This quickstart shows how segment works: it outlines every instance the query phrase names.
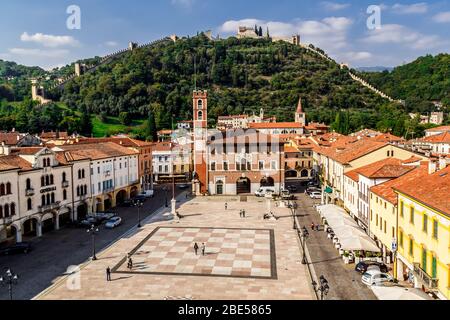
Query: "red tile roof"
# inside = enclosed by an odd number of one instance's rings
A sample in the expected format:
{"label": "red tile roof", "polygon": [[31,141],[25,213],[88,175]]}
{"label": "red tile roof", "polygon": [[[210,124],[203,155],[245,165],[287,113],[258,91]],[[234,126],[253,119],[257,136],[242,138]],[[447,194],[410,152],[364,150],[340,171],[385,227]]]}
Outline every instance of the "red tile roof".
{"label": "red tile roof", "polygon": [[385,134],[378,135],[372,138],[373,140],[381,142],[399,142],[404,141],[404,139],[400,137],[393,135],[389,133],[383,133]]}
{"label": "red tile roof", "polygon": [[417,177],[408,181],[404,181],[394,187],[394,190],[412,198],[432,208],[445,214],[450,217],[450,165],[448,167],[435,173],[430,175],[427,171],[421,174]]}
{"label": "red tile roof", "polygon": [[446,131],[450,131],[450,125],[446,125],[448,126],[441,126],[425,130],[427,132],[437,132],[442,131],[442,132]]}
{"label": "red tile roof", "polygon": [[137,155],[138,153],[127,148],[112,142],[104,142],[106,143],[85,144],[81,147],[78,145],[65,145],[57,147],[65,151],[66,151],[65,156],[69,161],[76,160],[82,160],[86,159],[97,160],[113,157],[117,157],[133,155]]}
{"label": "red tile roof", "polygon": [[440,134],[429,136],[422,139],[419,141],[434,143],[450,143],[450,131],[448,131]]}
{"label": "red tile roof", "polygon": [[0,132],[0,145],[3,141],[6,145],[12,146],[17,145],[18,142],[20,141],[21,137],[20,133],[16,132]]}
{"label": "red tile roof", "polygon": [[393,204],[393,205],[397,205],[398,201],[398,197],[393,188],[394,188],[403,184],[410,183],[418,177],[428,172],[428,163],[417,166],[413,166],[411,171],[395,179],[390,180],[381,184],[371,187],[370,190],[373,193],[381,197],[385,200]]}
{"label": "red tile roof", "polygon": [[322,147],[319,152],[320,153],[342,164],[346,164],[363,156],[373,152],[387,145],[387,143],[379,142],[367,138],[365,139],[360,139],[356,141],[352,142],[343,140],[342,143],[335,143],[329,148]]}
{"label": "red tile roof", "polygon": [[249,124],[249,128],[256,129],[295,129],[293,128],[299,129],[303,127],[302,124],[294,122],[274,122],[272,123],[251,123]]}
{"label": "red tile roof", "polygon": [[31,170],[33,169],[31,163],[30,163],[19,156],[15,155],[9,155],[7,156],[0,156],[0,171],[6,171],[10,170],[19,169],[23,171]]}

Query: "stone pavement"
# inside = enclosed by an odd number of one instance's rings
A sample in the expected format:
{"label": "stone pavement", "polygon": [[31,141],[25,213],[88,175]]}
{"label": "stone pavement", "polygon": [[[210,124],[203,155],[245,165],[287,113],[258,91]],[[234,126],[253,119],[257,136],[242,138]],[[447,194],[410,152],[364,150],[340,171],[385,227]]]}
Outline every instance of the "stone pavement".
{"label": "stone pavement", "polygon": [[[301,253],[296,232],[292,228],[292,217],[288,208],[270,208],[279,219],[275,221],[263,220],[261,216],[268,211],[267,200],[249,197],[247,202],[239,202],[237,198],[199,197],[181,205],[178,211],[183,218],[178,224],[173,221],[161,221],[144,225],[143,228],[127,235],[98,255],[99,260],[83,264],[80,271],[68,277],[62,278],[36,298],[49,300],[56,299],[175,299],[219,299],[242,300],[253,299],[257,300],[270,299],[315,299],[305,266],[301,264]],[[205,242],[207,256],[195,256],[192,246],[194,241]],[[105,271],[108,266],[113,269],[112,281],[107,283]],[[130,253],[134,263],[131,270],[127,270],[126,255]],[[241,218],[238,212],[242,209],[246,209],[246,218]],[[225,200],[228,204],[228,210],[224,209]]]}
{"label": "stone pavement", "polygon": [[377,300],[372,290],[361,282],[361,275],[354,270],[355,264],[346,265],[328,238],[326,232],[320,231],[312,231],[310,226],[312,222],[315,224],[320,224],[320,216],[313,207],[315,203],[311,198],[303,194],[300,194],[297,201],[298,206],[296,219],[301,227],[306,226],[308,230],[309,236],[306,242],[310,257],[310,262],[317,276],[323,275],[329,282],[330,290],[326,300]]}

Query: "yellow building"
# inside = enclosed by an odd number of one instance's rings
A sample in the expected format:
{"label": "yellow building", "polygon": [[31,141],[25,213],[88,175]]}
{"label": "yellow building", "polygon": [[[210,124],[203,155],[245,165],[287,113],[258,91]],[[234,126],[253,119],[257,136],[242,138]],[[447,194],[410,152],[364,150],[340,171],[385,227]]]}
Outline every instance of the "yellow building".
{"label": "yellow building", "polygon": [[[404,165],[410,165],[412,170],[397,178],[371,187],[370,190],[370,235],[375,240],[382,251],[384,262],[391,263],[394,261],[394,253],[392,249],[392,244],[397,242],[398,222],[397,218],[398,198],[393,188],[405,183],[429,171],[426,162],[420,166],[420,161],[414,161]],[[396,270],[394,267],[394,277],[397,278]]]}
{"label": "yellow building", "polygon": [[445,164],[440,164],[441,170],[436,171],[435,164],[431,163],[428,171],[393,188],[398,196],[398,256],[397,270],[399,277],[403,276],[413,281],[415,286],[434,293],[442,299],[448,299],[450,295],[450,167],[444,168]]}

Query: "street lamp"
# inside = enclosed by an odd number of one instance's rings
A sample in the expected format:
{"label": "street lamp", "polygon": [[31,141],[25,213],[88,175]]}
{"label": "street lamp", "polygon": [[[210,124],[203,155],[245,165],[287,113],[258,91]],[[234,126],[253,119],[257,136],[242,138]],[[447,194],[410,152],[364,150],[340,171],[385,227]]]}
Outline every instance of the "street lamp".
{"label": "street lamp", "polygon": [[138,228],[141,228],[141,221],[140,210],[143,205],[144,204],[140,201],[138,200],[134,202],[134,206],[136,206],[138,210]]}
{"label": "street lamp", "polygon": [[320,284],[318,288],[316,288],[318,284],[314,281],[312,283],[313,287],[316,292],[320,292],[320,296],[321,300],[324,300],[324,298],[329,292],[330,288],[326,279],[322,274],[319,278]]}
{"label": "street lamp", "polygon": [[18,279],[18,275],[13,273],[11,270],[12,269],[7,269],[7,270],[5,274],[6,275],[0,276],[0,284],[3,285],[7,285],[8,287],[9,292],[10,300],[13,300],[13,285],[17,285]]}
{"label": "street lamp", "polygon": [[309,236],[309,233],[306,227],[304,226],[301,231],[301,236],[300,234],[302,241],[301,240],[302,246],[302,251],[303,253],[302,264],[308,264],[305,251],[305,244],[306,240]]}
{"label": "street lamp", "polygon": [[296,220],[295,222],[296,215],[295,213],[296,209],[295,202],[291,201],[289,202],[291,202],[290,207],[293,218],[293,229],[295,230],[297,229],[296,224]]}
{"label": "street lamp", "polygon": [[96,228],[93,224],[90,229],[87,230],[87,233],[90,233],[92,236],[92,259],[93,261],[97,260],[96,254],[95,243],[95,236],[98,234],[99,230],[97,226]]}
{"label": "street lamp", "polygon": [[164,187],[165,195],[165,206],[167,209],[168,205],[168,190],[167,186]]}

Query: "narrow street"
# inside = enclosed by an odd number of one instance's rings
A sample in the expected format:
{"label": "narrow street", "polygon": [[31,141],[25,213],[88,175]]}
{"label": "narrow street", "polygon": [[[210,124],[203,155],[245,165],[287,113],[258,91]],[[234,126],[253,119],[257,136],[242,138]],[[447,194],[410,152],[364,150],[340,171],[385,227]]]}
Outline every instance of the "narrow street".
{"label": "narrow street", "polygon": [[306,244],[312,261],[312,266],[315,270],[317,277],[322,275],[328,280],[330,288],[328,295],[325,299],[330,300],[378,300],[373,292],[365,285],[361,282],[361,275],[354,270],[354,264],[345,265],[338,252],[327,237],[326,233],[322,231],[311,231],[311,223],[317,224],[320,223],[320,216],[313,207],[314,204],[319,202],[302,193],[297,195],[298,199],[297,219],[298,225],[307,227],[309,234]]}
{"label": "narrow street", "polygon": [[[29,300],[52,284],[54,279],[66,272],[69,266],[78,265],[90,258],[92,254],[92,236],[86,232],[86,228],[71,228],[67,227],[57,231],[49,232],[40,238],[36,238],[31,241],[33,249],[30,253],[0,257],[0,271],[3,275],[7,268],[11,268],[13,272],[19,275],[18,283],[13,288],[13,298],[19,300]],[[99,232],[95,239],[97,253],[138,224],[138,213],[136,207],[118,207],[113,210],[122,218],[122,224],[113,230],[106,229],[103,225],[99,227]],[[141,210],[141,220],[153,215],[158,209],[165,205],[165,193],[159,185],[155,190],[155,196],[145,202]],[[0,287],[0,300],[9,299],[8,287]],[[171,189],[168,193],[168,204],[170,207]],[[180,194],[182,190],[176,189],[176,195]]]}

